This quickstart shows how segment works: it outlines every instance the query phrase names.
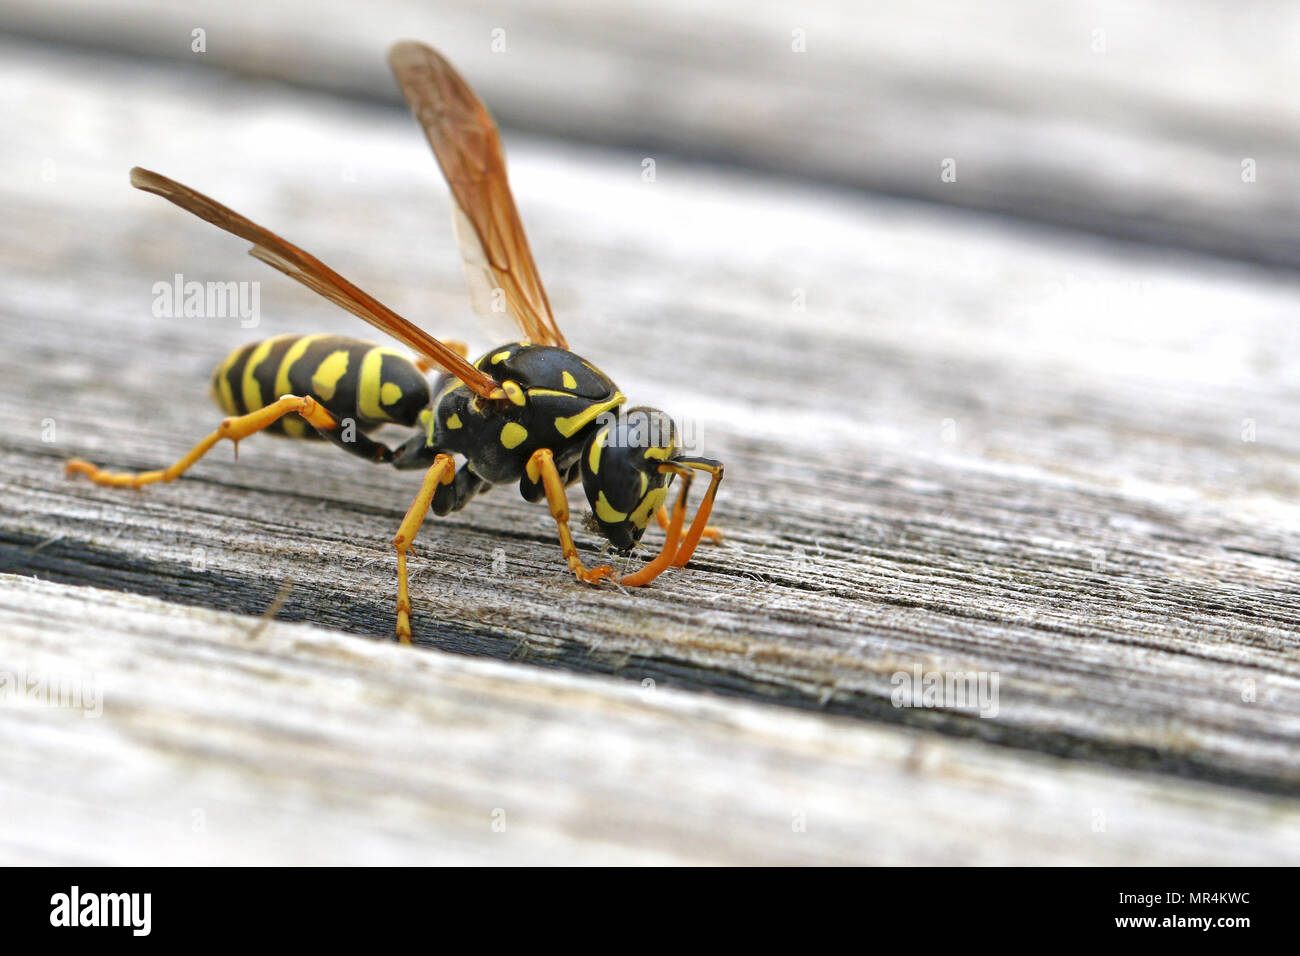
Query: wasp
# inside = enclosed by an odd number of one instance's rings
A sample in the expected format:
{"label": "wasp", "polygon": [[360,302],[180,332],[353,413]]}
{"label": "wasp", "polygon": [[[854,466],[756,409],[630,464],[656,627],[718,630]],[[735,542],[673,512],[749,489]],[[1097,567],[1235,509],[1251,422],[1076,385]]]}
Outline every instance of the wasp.
{"label": "wasp", "polygon": [[[371,462],[424,471],[421,487],[392,540],[397,557],[396,635],[404,643],[412,637],[407,557],[428,511],[445,516],[496,485],[516,482],[529,503],[546,499],[569,570],[588,585],[612,579],[629,588],[648,584],[669,566],[685,566],[701,540],[719,541],[721,534],[707,522],[724,471],[716,460],[686,455],[669,415],[653,408],[624,409],[626,398],[610,378],[570,349],[553,316],[511,193],[497,127],[482,102],[446,59],[425,44],[403,40],[389,50],[389,65],[438,162],[452,192],[452,217],[473,306],[478,315],[491,319],[502,301],[519,334],[517,340],[492,349],[471,364],[464,344],[439,340],[390,309],[317,259],[278,235],[185,185],[140,167],[131,169],[130,182],[253,244],[249,253],[381,330],[415,354],[348,337],[329,335],[285,335],[238,348],[219,365],[212,378],[212,396],[228,417],[181,459],[162,470],[129,473],[109,472],[81,459],[68,460],[66,470],[105,486],[134,488],[176,479],[223,439],[236,443],[261,430],[294,438],[324,439]],[[653,516],[666,533],[660,553],[636,572],[616,577],[610,565],[586,567],[571,535],[566,489],[580,479],[592,511],[592,524],[619,554],[636,549]],[[684,525],[691,479],[697,471],[709,475],[709,486],[688,528]],[[393,448],[370,436],[389,424],[415,429],[408,440]],[[673,480],[681,482],[670,513],[665,503]],[[442,370],[432,387],[427,376]]]}

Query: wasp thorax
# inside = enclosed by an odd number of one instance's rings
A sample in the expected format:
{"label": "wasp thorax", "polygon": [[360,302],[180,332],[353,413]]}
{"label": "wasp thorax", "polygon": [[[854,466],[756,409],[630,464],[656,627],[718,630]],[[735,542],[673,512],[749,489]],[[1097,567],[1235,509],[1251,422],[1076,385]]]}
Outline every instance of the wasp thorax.
{"label": "wasp thorax", "polygon": [[525,405],[527,400],[525,390],[516,382],[512,380],[507,380],[502,382],[500,387],[506,398],[512,405],[521,407]]}
{"label": "wasp thorax", "polygon": [[598,528],[616,549],[626,551],[636,546],[665,497],[673,476],[672,472],[661,470],[661,466],[679,452],[679,445],[675,427],[670,417],[656,409],[640,407],[628,410],[611,423],[602,425],[587,443],[581,461],[584,487]]}

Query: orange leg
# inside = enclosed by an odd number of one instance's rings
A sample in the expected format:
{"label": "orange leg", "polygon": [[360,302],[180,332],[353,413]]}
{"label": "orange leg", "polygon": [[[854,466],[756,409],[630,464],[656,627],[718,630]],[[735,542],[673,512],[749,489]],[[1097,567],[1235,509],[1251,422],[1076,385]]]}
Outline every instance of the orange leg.
{"label": "orange leg", "polygon": [[552,516],[556,522],[562,551],[568,562],[570,569],[578,579],[586,583],[595,583],[614,574],[612,567],[605,565],[589,569],[584,564],[573,541],[568,524],[569,510],[563,479],[554,463],[552,451],[539,448],[529,459],[526,469],[530,481],[543,483]]}
{"label": "orange leg", "polygon": [[[723,467],[719,464],[685,460],[680,462],[688,467],[710,472],[712,477],[708,490],[683,544],[673,561],[673,566],[678,567],[684,566],[689,560],[702,538],[718,544],[723,538],[722,530],[706,523],[711,510],[718,486],[723,476]],[[656,513],[656,518],[660,528],[669,529],[669,519],[666,507],[661,506]]]}
{"label": "orange leg", "polygon": [[681,478],[682,485],[674,505],[671,518],[668,524],[666,540],[658,556],[638,571],[622,578],[620,584],[633,587],[647,585],[672,564],[680,543],[686,508],[686,502],[693,475],[689,470],[671,463],[666,463],[658,467],[661,472],[670,471],[677,473]]}
{"label": "orange leg", "polygon": [[[712,543],[720,543],[724,537],[723,531],[718,526],[706,525],[701,531],[700,539]],[[671,523],[667,506],[660,506],[656,512],[656,520],[660,528],[666,531]]]}
{"label": "orange leg", "polygon": [[423,480],[421,488],[400,525],[393,542],[398,558],[398,588],[396,633],[401,643],[411,643],[410,615],[411,609],[408,590],[407,555],[430,507],[438,486],[452,483],[456,471],[454,459],[450,455],[438,454]]}
{"label": "orange leg", "polygon": [[108,486],[138,488],[147,484],[173,481],[188,469],[222,439],[228,439],[235,443],[267,427],[287,414],[296,413],[316,427],[328,430],[337,428],[338,422],[313,398],[288,395],[263,408],[242,416],[224,419],[216,429],[196,445],[189,453],[166,469],[132,473],[119,473],[105,471],[84,460],[74,459],[67,461],[65,467],[68,474],[83,474],[95,483]]}
{"label": "orange leg", "polygon": [[679,459],[676,463],[687,467],[709,472],[711,476],[710,484],[688,531],[672,562],[674,567],[682,567],[689,561],[702,537],[707,537],[713,542],[721,541],[722,531],[707,524],[718,488],[723,476],[724,469],[722,464],[710,461],[700,460]]}

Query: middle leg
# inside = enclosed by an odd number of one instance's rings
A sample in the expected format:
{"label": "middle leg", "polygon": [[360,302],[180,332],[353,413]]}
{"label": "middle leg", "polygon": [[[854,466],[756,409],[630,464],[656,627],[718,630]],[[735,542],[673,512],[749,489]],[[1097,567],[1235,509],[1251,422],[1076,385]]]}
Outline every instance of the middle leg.
{"label": "middle leg", "polygon": [[411,609],[408,590],[407,555],[439,488],[453,481],[456,471],[454,459],[449,455],[439,453],[426,473],[420,490],[405,516],[392,543],[398,554],[398,588],[396,633],[401,643],[411,643],[410,615]]}

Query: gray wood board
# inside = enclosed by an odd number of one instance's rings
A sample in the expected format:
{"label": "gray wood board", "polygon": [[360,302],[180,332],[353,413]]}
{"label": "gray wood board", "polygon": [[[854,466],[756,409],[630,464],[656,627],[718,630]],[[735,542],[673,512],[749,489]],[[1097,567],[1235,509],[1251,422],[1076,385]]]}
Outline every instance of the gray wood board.
{"label": "gray wood board", "polygon": [[1300,861],[1300,813],[1293,801],[1049,758],[907,730],[610,680],[364,641],[316,626],[267,622],[125,594],[0,575],[0,859],[5,864],[662,864],[1268,864]]}
{"label": "gray wood board", "polygon": [[[1037,8],[1015,0],[962,4],[933,0],[894,4],[654,0],[473,3],[382,0],[365,8],[300,0],[261,4],[200,0],[180,5],[114,0],[10,0],[0,11],[0,31],[271,78],[398,103],[382,54],[393,40],[409,35],[438,45],[461,66],[505,124],[525,130],[619,146],[671,164],[678,155],[730,161],[764,170],[1293,268],[1300,262],[1300,114],[1290,90],[1300,9],[1285,0],[1257,0],[1246,6],[1213,0],[1066,0]],[[956,161],[956,182],[940,178],[945,160]],[[192,51],[195,29],[205,30],[203,52]]]}
{"label": "gray wood board", "polygon": [[[640,593],[584,588],[565,576],[548,515],[504,489],[423,530],[412,583],[417,636],[445,649],[745,696],[1265,791],[1295,793],[1300,722],[1297,583],[1296,283],[1247,266],[1155,253],[894,201],[856,197],[700,165],[661,166],[656,183],[643,182],[639,156],[510,137],[513,181],[551,297],[575,348],[609,371],[631,397],[684,416],[729,471],[715,514],[730,538]],[[242,244],[126,185],[129,165],[159,168],[283,232],[437,334],[474,338],[438,175],[413,122],[308,93],[226,86],[125,64],[87,76],[75,56],[3,44],[0,67],[11,124],[5,141],[0,302],[0,457],[2,569],[235,611],[262,612],[287,579],[293,587],[281,615],[383,639],[391,632],[396,567],[389,541],[414,491],[412,476],[369,467],[327,448],[260,437],[213,453],[180,483],[127,494],[64,478],[59,463],[74,454],[117,467],[154,468],[184,453],[219,417],[206,398],[209,371],[230,347],[260,336],[293,331],[363,332],[358,323],[244,256]],[[243,330],[235,320],[154,317],[152,286],[179,271],[196,280],[261,281],[261,325]],[[998,716],[981,719],[967,707],[895,708],[895,675],[913,671],[998,675]]]}

